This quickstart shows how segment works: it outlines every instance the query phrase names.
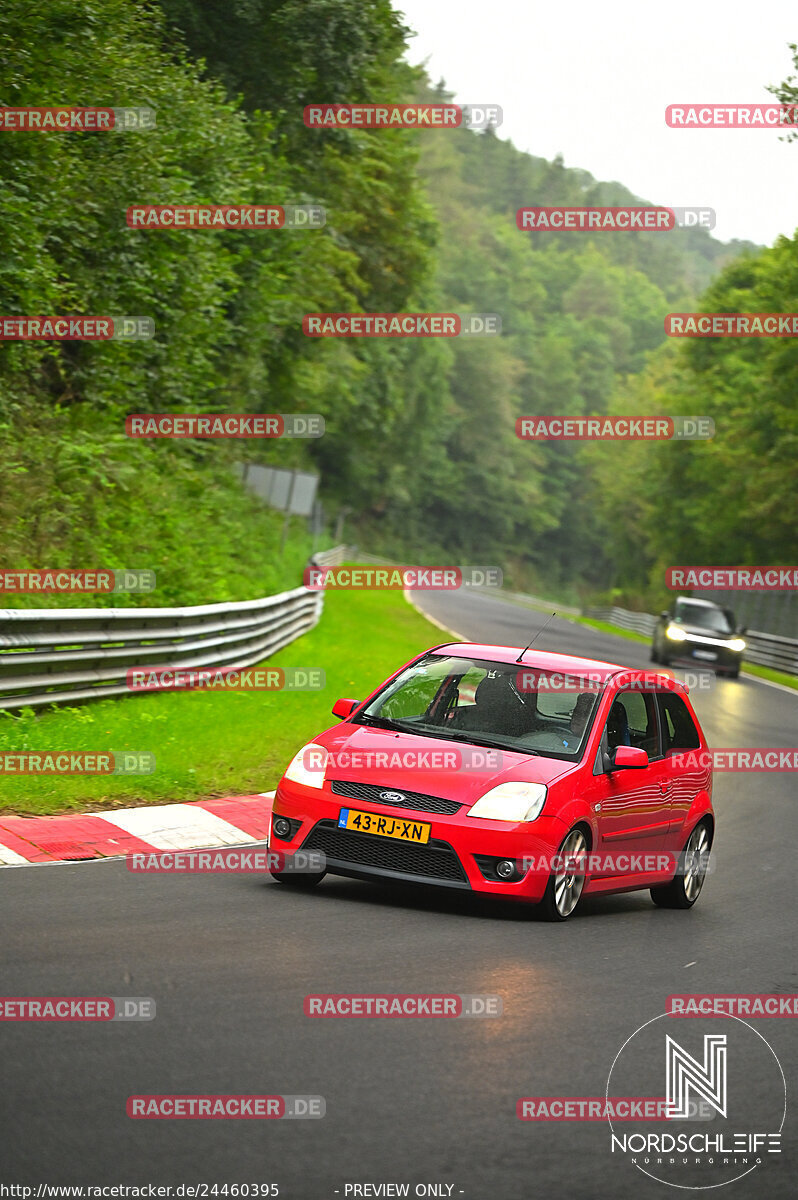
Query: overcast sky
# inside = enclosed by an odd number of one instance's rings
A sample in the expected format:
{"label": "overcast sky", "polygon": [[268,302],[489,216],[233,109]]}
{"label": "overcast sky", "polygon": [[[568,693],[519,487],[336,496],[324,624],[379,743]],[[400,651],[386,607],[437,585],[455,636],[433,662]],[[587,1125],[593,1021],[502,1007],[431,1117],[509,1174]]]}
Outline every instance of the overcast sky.
{"label": "overcast sky", "polygon": [[[499,103],[505,113],[499,136],[509,138],[518,148],[549,159],[561,152],[566,166],[586,169],[599,180],[619,181],[644,200],[664,205],[712,207],[718,215],[715,236],[725,240],[736,237],[770,245],[780,232],[792,236],[798,226],[798,143],[786,144],[774,129],[669,129],[663,113],[669,103],[774,102],[765,86],[781,82],[792,70],[791,41],[798,42],[798,2],[794,0],[708,0],[663,4],[650,0],[494,0],[393,0],[414,32],[408,57],[413,62],[427,61],[433,83],[443,78],[460,103]],[[431,131],[424,136],[447,136]]]}

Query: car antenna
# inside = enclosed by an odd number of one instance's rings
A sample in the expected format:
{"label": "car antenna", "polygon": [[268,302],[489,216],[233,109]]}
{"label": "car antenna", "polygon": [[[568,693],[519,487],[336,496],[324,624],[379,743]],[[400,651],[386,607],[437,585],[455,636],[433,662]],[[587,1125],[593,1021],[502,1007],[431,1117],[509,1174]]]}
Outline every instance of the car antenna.
{"label": "car antenna", "polygon": [[556,615],[556,611],[554,611],[543,625],[540,627],[526,647],[521,652],[521,653],[516,660],[516,663],[520,663],[524,655],[532,645],[539,635],[543,632],[550,622]]}

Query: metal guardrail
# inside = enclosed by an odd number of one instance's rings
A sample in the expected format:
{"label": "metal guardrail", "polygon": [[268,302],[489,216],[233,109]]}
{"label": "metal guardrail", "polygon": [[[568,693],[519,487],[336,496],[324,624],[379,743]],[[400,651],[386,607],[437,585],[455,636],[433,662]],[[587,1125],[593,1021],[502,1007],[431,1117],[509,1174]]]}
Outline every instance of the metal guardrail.
{"label": "metal guardrail", "polygon": [[212,668],[243,669],[257,664],[315,626],[322,612],[323,594],[301,587],[272,596],[251,601],[173,608],[0,610],[0,709],[13,709],[130,693],[125,673],[132,668],[191,670]]}
{"label": "metal guardrail", "polygon": [[341,544],[329,550],[316,553],[311,557],[311,562],[320,567],[335,566],[340,565],[349,559],[349,553],[351,548],[345,545]]}
{"label": "metal guardrail", "polygon": [[605,621],[621,628],[647,636],[652,636],[657,620],[654,615],[642,612],[636,612],[617,607],[585,609],[582,615],[598,620]]}
{"label": "metal guardrail", "polygon": [[[757,631],[750,630],[744,635],[747,647],[742,660],[782,671],[788,674],[798,675],[798,640]],[[651,614],[631,611],[615,607],[610,608],[586,608],[584,615],[596,619],[602,620],[648,637],[652,635],[658,618]]]}

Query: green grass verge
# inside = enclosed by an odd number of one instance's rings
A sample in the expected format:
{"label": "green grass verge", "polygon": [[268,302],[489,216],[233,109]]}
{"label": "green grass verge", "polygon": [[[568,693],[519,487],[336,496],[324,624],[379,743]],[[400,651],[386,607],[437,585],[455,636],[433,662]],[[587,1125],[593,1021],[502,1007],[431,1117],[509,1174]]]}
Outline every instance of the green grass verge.
{"label": "green grass verge", "polygon": [[406,602],[401,592],[326,592],[323,618],[316,628],[268,660],[271,667],[321,667],[326,673],[326,688],[315,692],[178,692],[134,696],[90,702],[80,707],[0,714],[0,748],[3,752],[92,751],[151,751],[156,755],[156,772],[145,776],[4,777],[0,808],[5,813],[48,814],[256,793],[273,789],[290,758],[306,741],[336,722],[329,711],[338,696],[363,698],[409,657],[447,638]]}
{"label": "green grass verge", "polygon": [[633,631],[627,630],[602,620],[580,616],[565,615],[564,619],[588,626],[602,632],[610,634],[641,643],[650,643],[650,638]]}
{"label": "green grass verge", "polygon": [[794,690],[798,690],[798,677],[786,674],[782,672],[766,667],[757,664],[745,663],[742,669],[744,674],[749,674],[790,688]]}

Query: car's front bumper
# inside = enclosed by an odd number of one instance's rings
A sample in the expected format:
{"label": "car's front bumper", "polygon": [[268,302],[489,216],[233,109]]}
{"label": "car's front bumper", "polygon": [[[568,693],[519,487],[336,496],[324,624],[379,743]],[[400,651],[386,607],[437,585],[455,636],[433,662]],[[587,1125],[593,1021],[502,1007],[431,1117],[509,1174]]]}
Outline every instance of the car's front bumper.
{"label": "car's front bumper", "polygon": [[[291,854],[300,849],[320,851],[326,856],[328,873],[455,888],[534,903],[542,899],[550,873],[547,868],[568,830],[561,820],[544,814],[528,826],[465,817],[465,806],[455,816],[350,799],[332,792],[327,785],[321,790],[283,780],[277,787],[272,816],[283,816],[300,823],[288,840],[270,834],[270,847]],[[430,824],[430,841],[424,845],[337,827],[339,812],[346,808]],[[494,860],[508,860],[516,862],[520,876],[510,882],[488,877]]]}
{"label": "car's front bumper", "polygon": [[727,644],[693,639],[688,636],[687,640],[675,641],[665,637],[664,644],[669,661],[674,664],[682,664],[712,670],[738,670],[745,651],[734,651]]}

